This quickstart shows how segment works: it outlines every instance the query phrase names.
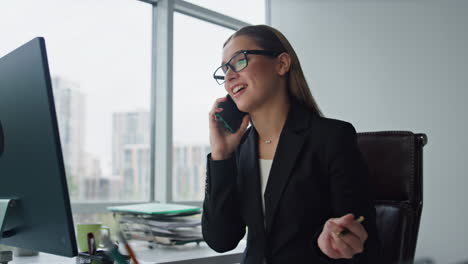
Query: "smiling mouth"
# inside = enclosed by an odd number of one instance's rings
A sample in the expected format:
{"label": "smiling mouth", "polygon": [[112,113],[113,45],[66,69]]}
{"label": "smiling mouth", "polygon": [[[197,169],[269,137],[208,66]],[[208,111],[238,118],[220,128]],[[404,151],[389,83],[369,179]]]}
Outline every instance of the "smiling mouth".
{"label": "smiling mouth", "polygon": [[246,85],[240,85],[238,86],[233,89],[233,93],[234,95],[243,90],[248,86]]}

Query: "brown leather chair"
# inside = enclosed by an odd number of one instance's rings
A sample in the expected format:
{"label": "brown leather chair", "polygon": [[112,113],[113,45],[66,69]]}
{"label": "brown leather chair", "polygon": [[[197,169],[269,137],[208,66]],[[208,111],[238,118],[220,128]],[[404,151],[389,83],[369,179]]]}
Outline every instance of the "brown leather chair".
{"label": "brown leather chair", "polygon": [[372,191],[377,213],[377,226],[384,252],[383,259],[390,263],[411,263],[414,259],[423,201],[422,161],[423,155],[423,147],[427,142],[427,136],[423,134],[416,134],[406,131],[383,131],[379,132],[358,132],[358,144],[368,164]]}

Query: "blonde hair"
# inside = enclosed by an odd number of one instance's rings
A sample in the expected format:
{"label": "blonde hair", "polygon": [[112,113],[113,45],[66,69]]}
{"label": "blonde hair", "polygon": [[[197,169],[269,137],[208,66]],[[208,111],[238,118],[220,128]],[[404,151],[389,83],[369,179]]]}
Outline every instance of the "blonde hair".
{"label": "blonde hair", "polygon": [[232,39],[239,36],[246,36],[252,39],[262,49],[288,53],[291,59],[291,66],[287,77],[288,79],[288,91],[289,95],[294,97],[295,99],[304,104],[314,112],[320,116],[324,116],[312,95],[304,75],[298,58],[294,50],[289,42],[283,34],[275,28],[265,25],[255,25],[253,26],[247,26],[242,28],[237,31],[227,39],[223,46],[225,46]]}

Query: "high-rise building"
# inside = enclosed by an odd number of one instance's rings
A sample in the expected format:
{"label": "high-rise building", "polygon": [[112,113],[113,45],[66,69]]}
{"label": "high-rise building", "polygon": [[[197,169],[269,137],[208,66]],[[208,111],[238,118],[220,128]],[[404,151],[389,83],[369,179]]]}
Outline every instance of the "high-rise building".
{"label": "high-rise building", "polygon": [[115,201],[120,199],[119,195],[121,191],[122,186],[121,179],[114,177],[105,173],[102,169],[101,164],[101,160],[97,157],[90,153],[86,153],[85,158],[85,169],[84,176],[80,178],[80,186],[84,186],[81,195],[80,199],[96,201]]}
{"label": "high-rise building", "polygon": [[121,179],[122,185],[122,198],[134,200],[137,199],[149,199],[149,190],[150,148],[150,126],[149,122],[150,118],[148,111],[133,112],[113,113],[112,159],[112,174],[117,176]]}
{"label": "high-rise building", "polygon": [[173,149],[173,184],[172,182],[174,199],[180,201],[204,200],[204,188],[206,169],[206,156],[210,150],[210,145],[175,145]]}
{"label": "high-rise building", "polygon": [[79,84],[59,77],[53,77],[52,82],[53,92],[57,117],[62,150],[68,181],[71,198],[80,198],[80,186],[81,178],[84,174],[85,166],[84,156],[85,130],[85,97],[83,93],[79,91]]}
{"label": "high-rise building", "polygon": [[126,199],[135,200],[145,200],[149,199],[150,170],[150,148],[149,144],[127,144],[123,150],[123,166],[122,170],[123,174],[123,187],[122,193]]}

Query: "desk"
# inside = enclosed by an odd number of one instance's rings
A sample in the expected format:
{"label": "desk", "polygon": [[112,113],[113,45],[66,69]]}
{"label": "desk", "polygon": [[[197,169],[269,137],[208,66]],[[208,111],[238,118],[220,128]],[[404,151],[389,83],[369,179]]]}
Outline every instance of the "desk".
{"label": "desk", "polygon": [[[241,257],[246,245],[245,241],[243,239],[235,249],[225,253],[218,253],[209,248],[209,246],[204,242],[202,242],[198,245],[194,243],[181,246],[171,247],[167,246],[157,245],[152,249],[147,248],[148,243],[132,241],[131,244],[140,263],[145,264],[215,264],[229,264],[240,263]],[[29,257],[18,257],[14,256],[12,264],[76,264],[76,258],[67,258],[45,253],[41,253],[37,256]]]}

